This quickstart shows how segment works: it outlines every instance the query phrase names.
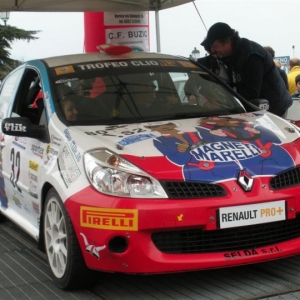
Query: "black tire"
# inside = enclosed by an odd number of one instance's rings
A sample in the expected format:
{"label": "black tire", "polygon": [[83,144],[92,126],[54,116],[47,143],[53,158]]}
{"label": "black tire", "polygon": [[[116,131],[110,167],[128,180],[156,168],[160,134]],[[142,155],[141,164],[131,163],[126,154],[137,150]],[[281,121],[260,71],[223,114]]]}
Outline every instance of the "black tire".
{"label": "black tire", "polygon": [[94,273],[86,267],[79,244],[69,216],[60,197],[53,187],[48,192],[45,201],[43,219],[43,230],[45,246],[45,250],[53,279],[57,286],[64,290],[73,289],[85,288],[92,285],[94,283],[95,277]]}
{"label": "black tire", "polygon": [[2,215],[0,211],[0,223],[4,222],[6,219],[6,218],[3,214]]}

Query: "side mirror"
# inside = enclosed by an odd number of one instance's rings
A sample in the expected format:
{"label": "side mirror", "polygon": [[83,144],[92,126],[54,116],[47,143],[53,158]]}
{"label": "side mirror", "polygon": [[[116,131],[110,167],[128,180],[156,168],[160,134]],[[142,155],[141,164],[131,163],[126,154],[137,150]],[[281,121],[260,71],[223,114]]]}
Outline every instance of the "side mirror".
{"label": "side mirror", "polygon": [[41,141],[45,143],[49,143],[50,141],[49,135],[47,129],[45,125],[36,125],[32,124],[28,118],[24,117],[13,117],[9,118],[5,118],[2,122],[1,127],[4,134],[12,136],[18,136],[25,137],[34,138]]}
{"label": "side mirror", "polygon": [[265,99],[253,99],[255,100],[253,100],[249,101],[260,109],[263,110],[269,110],[269,101]]}

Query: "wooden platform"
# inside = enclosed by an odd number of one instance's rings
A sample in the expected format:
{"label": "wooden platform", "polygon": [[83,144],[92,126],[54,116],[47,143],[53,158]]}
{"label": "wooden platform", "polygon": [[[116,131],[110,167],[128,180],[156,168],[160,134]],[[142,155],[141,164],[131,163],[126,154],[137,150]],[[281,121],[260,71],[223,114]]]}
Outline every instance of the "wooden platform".
{"label": "wooden platform", "polygon": [[147,276],[99,273],[98,282],[91,290],[61,291],[50,279],[50,271],[47,265],[45,255],[35,248],[34,242],[9,221],[0,224],[0,300],[21,299],[37,300],[46,299],[71,299],[90,300],[94,299],[117,300],[135,300],[140,299],[144,300],[195,299],[227,300],[246,299],[269,299],[273,300],[292,299],[300,299],[300,256],[259,264],[247,266],[223,269],[175,274]]}

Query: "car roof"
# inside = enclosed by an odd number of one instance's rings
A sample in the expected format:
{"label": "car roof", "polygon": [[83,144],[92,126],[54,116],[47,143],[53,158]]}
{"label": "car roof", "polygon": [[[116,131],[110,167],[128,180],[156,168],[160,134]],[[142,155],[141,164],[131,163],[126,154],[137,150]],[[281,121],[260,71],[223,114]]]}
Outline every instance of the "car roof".
{"label": "car roof", "polygon": [[122,60],[139,59],[139,58],[148,59],[188,59],[183,57],[166,54],[156,53],[138,51],[134,51],[129,53],[118,55],[110,55],[103,53],[86,53],[69,55],[50,57],[42,59],[49,67],[56,67],[64,65],[80,63],[92,62],[99,61]]}

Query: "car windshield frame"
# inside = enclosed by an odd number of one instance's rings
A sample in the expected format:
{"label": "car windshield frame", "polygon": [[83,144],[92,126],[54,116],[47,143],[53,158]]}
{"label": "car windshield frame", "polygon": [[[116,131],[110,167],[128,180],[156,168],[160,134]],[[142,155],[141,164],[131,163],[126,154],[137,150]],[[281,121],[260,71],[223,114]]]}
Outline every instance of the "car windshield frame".
{"label": "car windshield frame", "polygon": [[[134,123],[140,123],[149,121],[209,116],[214,115],[225,115],[246,112],[238,96],[221,80],[202,67],[187,60],[181,59],[173,59],[172,63],[157,59],[153,59],[150,64],[145,64],[141,59],[137,60],[132,59],[125,62],[116,60],[101,62],[92,62],[88,66],[110,66],[99,68],[91,67],[81,64],[72,65],[72,72],[61,74],[55,71],[59,68],[52,68],[50,75],[54,89],[54,102],[57,114],[61,121],[69,125],[96,125]],[[175,84],[178,78],[187,80],[184,84]],[[69,117],[66,113],[69,108]]]}

